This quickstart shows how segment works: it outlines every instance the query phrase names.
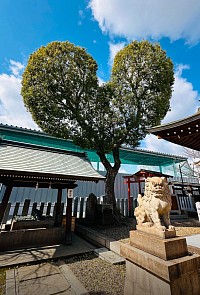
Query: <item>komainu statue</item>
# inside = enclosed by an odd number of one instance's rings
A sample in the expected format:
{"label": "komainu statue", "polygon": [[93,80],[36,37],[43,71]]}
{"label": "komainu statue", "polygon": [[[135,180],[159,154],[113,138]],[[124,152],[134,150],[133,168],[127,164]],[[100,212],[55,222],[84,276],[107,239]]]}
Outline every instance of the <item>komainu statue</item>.
{"label": "komainu statue", "polygon": [[[165,231],[166,229],[170,230],[174,230],[174,227],[170,223],[171,198],[170,190],[167,182],[164,177],[148,177],[145,182],[145,187],[144,196],[138,195],[138,202],[139,206],[135,210],[135,215],[138,225],[149,227],[153,227],[161,231]],[[164,224],[162,226],[161,220],[161,216]]]}

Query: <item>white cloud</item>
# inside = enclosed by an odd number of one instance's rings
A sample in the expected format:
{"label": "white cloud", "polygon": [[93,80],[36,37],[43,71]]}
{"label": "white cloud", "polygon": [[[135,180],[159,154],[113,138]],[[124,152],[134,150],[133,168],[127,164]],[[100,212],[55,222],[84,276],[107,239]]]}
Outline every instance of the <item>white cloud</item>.
{"label": "white cloud", "polygon": [[[166,123],[178,120],[196,113],[198,106],[197,100],[199,95],[197,91],[194,91],[192,84],[185,79],[181,76],[184,69],[188,69],[190,67],[183,65],[179,65],[175,73],[175,77],[174,90],[171,101],[171,111],[167,113],[167,114],[162,123]],[[169,142],[165,140],[159,139],[153,135],[148,135],[142,143],[142,147],[149,150],[166,153],[170,154],[181,155],[185,156],[184,148],[178,145]]]}
{"label": "white cloud", "polygon": [[79,16],[82,18],[84,18],[84,14],[83,10],[79,10]]}
{"label": "white cloud", "polygon": [[105,83],[106,83],[102,78],[98,77],[98,82],[100,86],[104,84]]}
{"label": "white cloud", "polygon": [[148,1],[144,0],[99,0],[91,0],[89,4],[93,14],[94,19],[98,22],[102,31],[117,36],[123,36],[130,40],[135,39],[145,39],[150,38],[155,39],[159,39],[163,37],[168,37],[172,40],[183,38],[189,43],[194,43],[200,41],[200,24],[199,20],[200,16],[200,1],[198,0],[151,0]]}
{"label": "white cloud", "polygon": [[22,96],[20,95],[21,87],[21,77],[19,77],[19,73],[23,68],[21,64],[15,61],[11,61],[10,68],[13,74],[9,75],[4,73],[0,74],[0,123],[22,127],[37,129],[39,129],[32,119],[30,114],[26,110],[23,103]]}
{"label": "white cloud", "polygon": [[178,120],[188,116],[192,115],[197,112],[198,106],[198,96],[199,96],[198,92],[193,89],[193,85],[184,78],[182,76],[182,71],[186,69],[189,69],[189,66],[185,65],[179,65],[176,70],[175,75],[174,91],[172,96],[171,103],[171,111],[168,112],[162,123],[166,123]]}
{"label": "white cloud", "polygon": [[162,139],[159,139],[155,136],[151,134],[149,136],[148,134],[143,142],[142,148],[144,148],[150,151],[154,151],[162,153],[170,154],[175,155],[181,155],[185,156],[184,152],[184,148],[178,145],[174,144]]}
{"label": "white cloud", "polygon": [[110,50],[109,59],[109,65],[112,65],[114,60],[115,56],[119,50],[120,51],[123,47],[124,49],[125,43],[126,42],[116,43],[116,44],[109,42],[109,52]]}
{"label": "white cloud", "polygon": [[16,76],[20,76],[22,72],[23,68],[24,70],[24,65],[19,62],[13,61],[14,60],[10,60],[10,69],[13,75]]}

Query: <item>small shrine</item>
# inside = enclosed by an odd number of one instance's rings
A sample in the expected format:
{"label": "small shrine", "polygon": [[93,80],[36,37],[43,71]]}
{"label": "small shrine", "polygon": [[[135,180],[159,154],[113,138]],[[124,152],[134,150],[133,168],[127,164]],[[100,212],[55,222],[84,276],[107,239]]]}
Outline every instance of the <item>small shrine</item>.
{"label": "small shrine", "polygon": [[131,201],[131,190],[130,188],[132,183],[138,183],[138,188],[139,194],[143,195],[143,188],[142,184],[144,184],[147,177],[151,177],[155,176],[164,177],[167,179],[170,177],[173,177],[170,175],[164,174],[160,172],[156,171],[147,170],[143,169],[138,170],[136,173],[131,175],[123,176],[124,180],[124,183],[128,185],[128,206],[129,216],[131,217],[133,213],[131,207],[130,203]]}

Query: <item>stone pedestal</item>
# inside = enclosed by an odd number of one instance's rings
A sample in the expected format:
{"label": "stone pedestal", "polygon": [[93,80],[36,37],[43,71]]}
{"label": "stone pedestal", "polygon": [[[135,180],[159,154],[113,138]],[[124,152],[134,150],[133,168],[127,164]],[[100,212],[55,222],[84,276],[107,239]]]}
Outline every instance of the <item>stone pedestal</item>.
{"label": "stone pedestal", "polygon": [[188,254],[186,239],[179,237],[165,239],[136,230],[130,232],[130,244],[121,245],[120,254],[126,258],[126,276],[124,294],[127,295],[184,295],[200,295],[200,280],[198,270],[200,267],[200,256],[197,254]]}

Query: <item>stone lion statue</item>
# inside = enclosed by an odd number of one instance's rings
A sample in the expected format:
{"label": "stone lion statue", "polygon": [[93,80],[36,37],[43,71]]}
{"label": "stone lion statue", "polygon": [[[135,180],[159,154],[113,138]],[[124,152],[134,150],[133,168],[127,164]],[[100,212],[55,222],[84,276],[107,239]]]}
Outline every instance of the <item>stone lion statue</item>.
{"label": "stone lion statue", "polygon": [[[170,223],[171,198],[170,190],[167,182],[164,177],[148,177],[145,181],[145,187],[144,196],[138,195],[138,202],[139,206],[136,208],[134,213],[137,221],[137,225],[142,225],[150,227],[155,227],[163,232],[167,229],[174,230],[174,227]],[[162,217],[164,225],[162,225],[161,221],[161,217]]]}

